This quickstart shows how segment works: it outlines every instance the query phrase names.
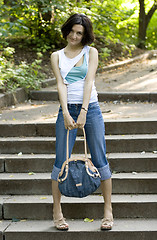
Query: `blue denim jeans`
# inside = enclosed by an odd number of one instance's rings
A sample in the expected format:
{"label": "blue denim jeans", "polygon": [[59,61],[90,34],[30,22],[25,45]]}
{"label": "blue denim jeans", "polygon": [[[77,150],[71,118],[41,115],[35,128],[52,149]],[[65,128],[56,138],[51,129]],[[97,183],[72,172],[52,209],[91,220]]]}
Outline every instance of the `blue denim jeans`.
{"label": "blue denim jeans", "polygon": [[[101,180],[105,180],[111,178],[111,173],[108,162],[106,158],[106,153],[105,132],[104,121],[102,115],[98,102],[94,102],[89,104],[86,119],[86,123],[84,127],[85,128],[87,143],[90,151],[91,157],[91,159],[93,163],[98,169],[101,176]],[[63,163],[66,159],[66,141],[67,131],[65,128],[64,124],[64,120],[62,112],[62,108],[60,107],[57,120],[56,123],[56,159],[53,168],[51,176],[51,180],[52,179],[57,181],[58,175],[60,171],[61,167]],[[76,122],[78,117],[81,110],[82,104],[68,104],[68,109],[70,114]],[[76,138],[77,133],[77,129],[74,129],[69,132],[69,157],[70,157]]]}

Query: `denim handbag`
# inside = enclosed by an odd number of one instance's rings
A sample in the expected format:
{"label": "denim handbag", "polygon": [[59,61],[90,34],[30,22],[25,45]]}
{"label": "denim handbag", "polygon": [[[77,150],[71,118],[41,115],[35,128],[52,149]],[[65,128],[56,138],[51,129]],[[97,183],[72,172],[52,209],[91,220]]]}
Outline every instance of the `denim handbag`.
{"label": "denim handbag", "polygon": [[67,132],[67,139],[66,156],[66,160],[63,164],[60,172],[58,178],[58,183],[59,189],[62,195],[70,197],[76,197],[80,198],[85,197],[97,190],[97,189],[100,185],[100,175],[97,168],[93,165],[92,161],[87,157],[87,152],[86,137],[84,128],[83,127],[84,139],[85,157],[80,156],[71,158],[69,158],[69,129]]}

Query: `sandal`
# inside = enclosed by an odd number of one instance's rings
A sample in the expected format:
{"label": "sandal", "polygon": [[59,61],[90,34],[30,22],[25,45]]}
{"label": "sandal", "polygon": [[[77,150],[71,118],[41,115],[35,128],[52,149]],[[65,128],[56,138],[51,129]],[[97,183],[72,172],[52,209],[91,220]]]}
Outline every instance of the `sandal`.
{"label": "sandal", "polygon": [[113,219],[104,218],[102,219],[101,230],[111,230],[113,226]]}
{"label": "sandal", "polygon": [[69,225],[66,223],[65,218],[62,217],[61,219],[57,220],[54,219],[54,224],[57,229],[57,230],[61,230],[65,231],[69,229]]}

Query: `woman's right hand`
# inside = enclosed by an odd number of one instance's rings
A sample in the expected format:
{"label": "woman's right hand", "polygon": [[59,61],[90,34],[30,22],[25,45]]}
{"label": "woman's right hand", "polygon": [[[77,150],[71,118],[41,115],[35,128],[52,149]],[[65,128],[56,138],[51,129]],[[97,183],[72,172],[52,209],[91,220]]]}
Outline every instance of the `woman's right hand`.
{"label": "woman's right hand", "polygon": [[63,113],[64,121],[65,128],[71,130],[75,128],[76,128],[76,123],[69,113],[68,111],[67,113]]}

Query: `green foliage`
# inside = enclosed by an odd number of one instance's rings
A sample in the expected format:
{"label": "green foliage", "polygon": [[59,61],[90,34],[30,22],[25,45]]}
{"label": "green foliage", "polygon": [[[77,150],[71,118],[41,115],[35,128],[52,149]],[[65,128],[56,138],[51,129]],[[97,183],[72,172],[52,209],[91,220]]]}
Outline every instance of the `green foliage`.
{"label": "green foliage", "polygon": [[[72,1],[68,0],[37,0],[9,0],[5,1],[6,5],[2,0],[0,2],[0,25],[1,31],[0,36],[1,38],[0,43],[0,47],[7,46],[6,38],[21,36],[26,39],[26,43],[30,44],[34,44],[34,50],[38,51],[45,52],[51,48],[59,48],[65,44],[62,38],[60,28],[64,21],[74,12],[78,12],[87,14],[92,19],[94,31],[96,36],[101,36],[105,37],[105,44],[109,44],[111,42],[117,43],[119,40],[125,44],[137,44],[138,22],[139,0],[134,0],[130,1],[124,0],[117,0],[113,1],[105,0],[93,0],[87,1],[83,0],[79,1],[73,0]],[[147,44],[150,48],[156,47],[156,43],[154,35],[152,32],[156,32],[156,24],[157,12],[149,25]],[[145,0],[146,10],[147,12],[155,0]]]}
{"label": "green foliage", "polygon": [[146,45],[148,49],[155,49],[153,48],[157,49],[157,23],[156,25],[157,21],[157,11],[156,11],[151,20],[148,26],[147,32]]}
{"label": "green foliage", "polygon": [[101,48],[101,53],[99,54],[101,59],[102,59],[106,60],[108,56],[110,56],[111,49],[110,49],[106,47],[105,48]]}
{"label": "green foliage", "polygon": [[45,76],[43,76],[45,75],[40,73],[41,66],[40,66],[42,59],[41,61],[42,54],[38,52],[38,58],[40,59],[36,59],[32,64],[26,64],[26,62],[22,62],[18,65],[15,65],[14,62],[13,58],[14,48],[6,47],[0,54],[0,89],[4,90],[5,91],[12,91],[19,87],[23,87],[27,90],[31,89],[35,89],[37,90],[40,88],[42,80],[43,80]]}
{"label": "green foliage", "polygon": [[27,42],[29,38],[28,43],[32,43],[36,45],[37,51],[41,50],[41,51],[49,49],[52,44],[57,44],[61,37],[60,31],[59,33],[58,29],[58,23],[56,20],[56,16],[58,16],[57,9],[63,10],[63,1],[53,1],[53,6],[51,3],[52,1],[48,0],[19,0],[17,5],[17,0],[15,1],[8,0],[6,5],[0,3],[0,21],[0,28],[3,29],[2,35],[6,37],[17,36],[25,36]]}
{"label": "green foliage", "polygon": [[[40,57],[31,64],[26,64],[26,62],[21,62],[18,66],[14,64],[13,57],[14,49],[9,48],[10,41],[21,39],[23,40],[19,42],[18,47],[30,47],[37,52],[42,53],[63,47],[65,43],[62,37],[60,27],[70,15],[77,12],[87,14],[93,23],[93,27],[96,38],[94,45],[99,49],[101,64],[112,54],[111,50],[113,47],[122,54],[128,53],[131,55],[132,50],[137,43],[138,35],[138,24],[139,0],[133,0],[129,1],[125,0],[117,0],[113,1],[105,0],[81,0],[79,1],[73,0],[8,0],[4,1],[0,0],[0,75],[0,87],[9,90],[18,87],[34,88],[38,89],[40,86],[40,81],[44,77],[40,75],[40,67],[41,59]],[[147,32],[146,47],[149,49],[157,48],[157,10],[153,16],[148,26]],[[146,14],[149,11],[155,0],[145,0]],[[119,43],[120,48],[117,47]]]}

